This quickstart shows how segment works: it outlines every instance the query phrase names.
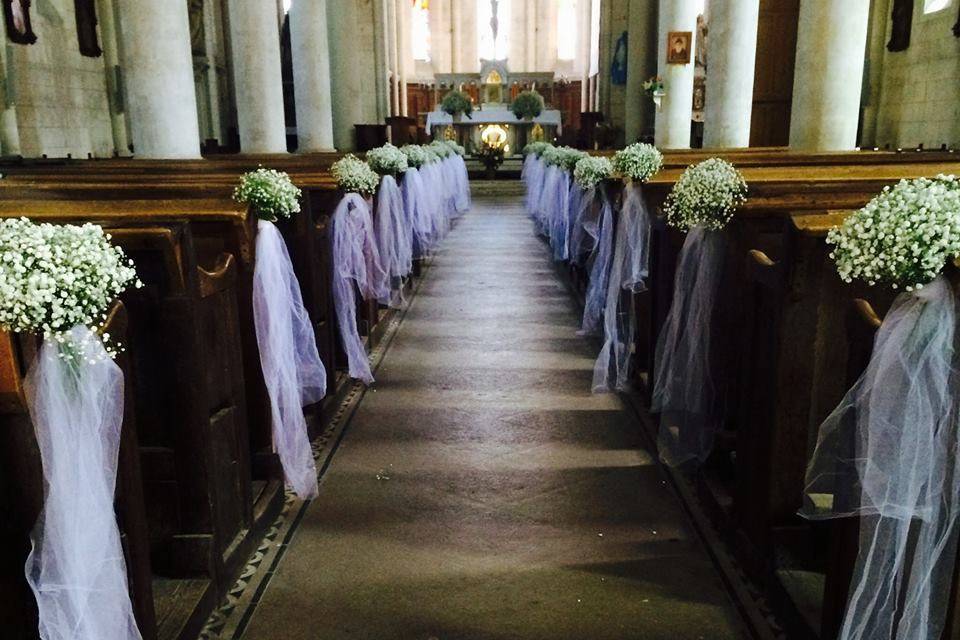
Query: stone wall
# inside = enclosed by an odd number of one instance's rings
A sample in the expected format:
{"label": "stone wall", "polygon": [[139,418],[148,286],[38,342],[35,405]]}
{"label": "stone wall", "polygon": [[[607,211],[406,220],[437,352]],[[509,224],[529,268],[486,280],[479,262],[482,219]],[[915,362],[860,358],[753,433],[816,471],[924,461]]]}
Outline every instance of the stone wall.
{"label": "stone wall", "polygon": [[79,51],[73,0],[37,0],[32,7],[32,24],[38,41],[30,46],[6,42],[7,79],[11,97],[15,103],[21,150],[23,156],[36,157],[45,154],[52,157],[64,156],[85,157],[89,154],[99,157],[111,156],[113,152],[113,136],[107,96],[107,81],[103,58],[85,57]]}
{"label": "stone wall", "polygon": [[937,148],[944,144],[954,148],[960,145],[960,39],[953,35],[951,28],[957,21],[957,3],[953,2],[945,9],[926,16],[923,11],[924,0],[916,0],[910,46],[903,52],[887,52],[885,45],[891,35],[889,0],[875,0],[872,24],[875,30],[872,38],[871,57],[868,67],[862,146],[913,148],[922,143],[925,148]]}

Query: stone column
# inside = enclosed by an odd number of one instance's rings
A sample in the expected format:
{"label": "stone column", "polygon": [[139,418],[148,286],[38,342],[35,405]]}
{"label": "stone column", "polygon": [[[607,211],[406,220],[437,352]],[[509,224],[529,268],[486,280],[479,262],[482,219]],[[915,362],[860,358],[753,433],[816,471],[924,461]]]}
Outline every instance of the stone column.
{"label": "stone column", "polygon": [[463,14],[461,0],[450,0],[451,20],[450,41],[451,39],[451,73],[462,73],[464,69],[462,54],[463,44]]}
{"label": "stone column", "polygon": [[187,4],[183,2],[158,2],[154,0],[125,0],[118,4],[125,76],[127,105],[135,154],[142,158],[200,158],[200,145],[196,98]]}
{"label": "stone column", "polygon": [[388,53],[389,53],[388,64],[390,75],[390,116],[396,116],[401,115],[399,89],[399,51],[398,28],[398,19],[395,0],[388,0],[387,7]]}
{"label": "stone column", "polygon": [[224,132],[222,122],[222,111],[220,89],[221,59],[219,43],[222,41],[220,11],[219,3],[214,0],[204,0],[204,23],[206,56],[209,67],[207,75],[207,85],[210,103],[210,118],[211,128],[215,138],[221,143],[224,141]]}
{"label": "stone column", "polygon": [[21,150],[17,111],[13,93],[13,79],[11,73],[12,65],[10,59],[9,43],[0,44],[0,66],[3,72],[3,78],[0,88],[3,92],[0,96],[0,144],[0,151],[4,155],[21,155]]}
{"label": "stone column", "polygon": [[302,153],[332,151],[334,147],[328,38],[327,31],[327,0],[294,0],[289,13],[298,139],[298,151]]}
{"label": "stone column", "polygon": [[378,122],[380,114],[378,107],[380,96],[379,68],[376,62],[379,43],[375,42],[377,30],[374,21],[374,8],[370,0],[334,1],[327,3],[327,19],[330,59],[331,94],[336,98],[332,101],[333,131],[334,146],[340,151],[351,151],[355,149],[355,125]]}
{"label": "stone column", "polygon": [[802,0],[800,6],[796,63],[792,104],[790,147],[795,149],[831,151],[850,150],[856,147],[870,4],[870,0]]}
{"label": "stone column", "polygon": [[646,0],[629,0],[627,81],[625,94],[625,140],[627,144],[635,143],[647,130],[652,129],[655,108],[652,101],[643,90],[643,82],[656,73],[657,18],[654,4]]}
{"label": "stone column", "polygon": [[695,36],[697,13],[697,6],[694,0],[660,0],[658,49],[658,63],[659,75],[664,79],[666,95],[663,99],[662,109],[656,113],[656,125],[655,140],[658,147],[669,149],[682,149],[690,147],[695,51],[695,37],[691,41],[690,62],[686,64],[666,64],[669,32],[690,32]]}
{"label": "stone column", "polygon": [[119,49],[113,0],[99,0],[96,6],[100,27],[103,55],[103,59],[107,90],[114,150],[115,155],[122,156],[130,156],[126,118],[123,108],[123,98],[119,93]]}
{"label": "stone column", "polygon": [[736,148],[749,146],[759,10],[759,0],[712,0],[709,27],[710,42],[707,78],[707,96],[704,118],[704,146],[710,148]]}
{"label": "stone column", "polygon": [[589,111],[589,83],[591,59],[592,25],[591,14],[592,0],[578,0],[578,18],[580,33],[580,39],[578,43],[578,56],[582,67],[580,76],[581,84],[581,103],[580,108],[581,112]]}
{"label": "stone column", "polygon": [[229,13],[238,122],[242,150],[247,153],[286,153],[286,130],[283,99],[279,39],[276,20],[276,6],[262,0],[229,0]]}
{"label": "stone column", "polygon": [[398,30],[398,70],[400,102],[400,115],[408,117],[408,100],[407,77],[408,62],[412,56],[410,49],[409,32],[411,3],[407,0],[396,0],[396,6]]}

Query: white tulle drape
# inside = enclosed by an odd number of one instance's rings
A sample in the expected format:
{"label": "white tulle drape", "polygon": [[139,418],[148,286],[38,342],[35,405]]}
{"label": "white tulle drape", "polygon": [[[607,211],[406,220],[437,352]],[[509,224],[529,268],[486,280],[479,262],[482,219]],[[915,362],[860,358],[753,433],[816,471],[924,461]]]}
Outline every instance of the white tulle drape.
{"label": "white tulle drape", "polygon": [[607,295],[611,264],[613,257],[613,243],[615,232],[615,224],[613,208],[604,186],[597,186],[592,197],[600,199],[600,206],[589,213],[589,219],[583,222],[586,233],[596,239],[592,253],[588,288],[586,294],[580,333],[584,335],[598,334],[600,330],[602,317]]}
{"label": "white tulle drape", "polygon": [[629,370],[631,351],[630,340],[635,332],[636,319],[632,303],[622,310],[619,304],[623,291],[638,292],[645,290],[648,271],[651,221],[643,196],[641,184],[633,183],[625,188],[622,205],[617,222],[603,317],[604,343],[595,363],[593,385],[593,392],[629,389]]}
{"label": "white tulle drape", "polygon": [[960,501],[960,446],[958,442],[958,373],[955,369],[956,292],[942,276],[920,290],[899,295],[878,331],[868,368],[820,428],[818,443],[808,466],[805,506],[801,514],[813,519],[860,516],[860,546],[840,637],[844,640],[907,638],[941,638],[951,598],[951,586],[955,567]]}
{"label": "white tulle drape", "polygon": [[541,159],[533,154],[528,154],[523,166],[522,178],[526,186],[526,208],[527,212],[531,217],[536,218],[540,205],[540,198],[543,186],[545,175],[545,166]]}
{"label": "white tulle drape", "polygon": [[69,362],[62,357],[57,342],[45,341],[27,377],[27,400],[42,460],[44,480],[44,505],[31,535],[32,549],[25,566],[26,579],[35,595],[39,614],[39,635],[45,640],[140,640],[129,596],[126,570],[114,508],[114,500],[124,400],[124,384],[122,370],[107,356],[100,338],[84,327],[74,328],[69,334],[79,350]]}
{"label": "white tulle drape", "polygon": [[593,190],[585,190],[574,181],[571,181],[568,198],[568,210],[570,218],[567,237],[567,251],[569,261],[573,264],[581,264],[585,253],[591,250],[592,246],[585,246],[584,240],[585,236],[584,221],[589,215],[589,211],[592,207],[594,196]]}
{"label": "white tulle drape", "polygon": [[719,419],[716,407],[716,392],[711,367],[711,352],[714,330],[714,310],[721,280],[727,241],[723,231],[713,231],[695,227],[689,231],[678,259],[674,285],[674,297],[656,346],[652,411],[661,414],[658,444],[661,459],[668,465],[676,466],[692,460],[705,461],[712,448],[715,434],[719,427]]}
{"label": "white tulle drape", "polygon": [[430,218],[430,246],[433,247],[446,237],[450,227],[450,203],[446,196],[446,189],[442,170],[439,162],[432,162],[423,166],[420,170],[424,188],[423,192],[425,196],[426,210]]}
{"label": "white tulle drape", "polygon": [[303,303],[300,288],[284,241],[277,227],[271,222],[260,220],[258,226],[253,291],[253,313],[261,365],[270,402],[274,447],[280,459],[286,482],[299,498],[306,500],[317,497],[317,474],[303,410],[304,406],[320,401],[326,393],[326,372],[318,352],[313,325]]}
{"label": "white tulle drape", "polygon": [[402,194],[406,220],[413,233],[413,257],[422,257],[430,252],[432,245],[432,218],[429,209],[429,201],[420,171],[416,168],[411,167],[405,172],[402,182]]}
{"label": "white tulle drape", "polygon": [[374,234],[370,210],[367,201],[355,193],[348,193],[341,200],[333,216],[333,294],[342,344],[348,360],[349,375],[369,385],[374,381],[366,351],[358,333],[356,316],[358,291],[364,300],[375,300],[389,294],[389,288],[386,284],[386,274],[381,265]]}
{"label": "white tulle drape", "polygon": [[563,261],[568,259],[568,237],[570,222],[570,185],[572,181],[570,172],[561,169],[558,176],[550,202],[550,211],[548,216],[549,224],[549,237],[555,261]]}
{"label": "white tulle drape", "polygon": [[469,210],[471,206],[471,199],[468,174],[464,158],[458,155],[452,155],[447,160],[448,169],[453,191],[453,211],[457,216],[461,215]]}
{"label": "white tulle drape", "polygon": [[411,272],[413,256],[413,227],[407,223],[403,195],[394,177],[390,175],[382,177],[377,200],[377,213],[375,221],[377,244],[382,266],[389,280],[389,289],[386,295],[379,299],[381,304],[398,307],[402,304],[403,278]]}
{"label": "white tulle drape", "polygon": [[542,235],[550,237],[551,222],[558,205],[558,193],[563,171],[555,165],[550,165],[545,170],[539,201],[534,215],[537,231]]}

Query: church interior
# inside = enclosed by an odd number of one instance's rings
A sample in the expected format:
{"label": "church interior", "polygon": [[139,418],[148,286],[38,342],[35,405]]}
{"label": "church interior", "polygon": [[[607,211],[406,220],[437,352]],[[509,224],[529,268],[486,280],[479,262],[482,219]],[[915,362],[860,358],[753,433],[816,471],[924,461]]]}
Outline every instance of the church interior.
{"label": "church interior", "polygon": [[0,55],[0,633],[3,640],[951,640],[960,633],[960,0],[1,0],[4,42]]}

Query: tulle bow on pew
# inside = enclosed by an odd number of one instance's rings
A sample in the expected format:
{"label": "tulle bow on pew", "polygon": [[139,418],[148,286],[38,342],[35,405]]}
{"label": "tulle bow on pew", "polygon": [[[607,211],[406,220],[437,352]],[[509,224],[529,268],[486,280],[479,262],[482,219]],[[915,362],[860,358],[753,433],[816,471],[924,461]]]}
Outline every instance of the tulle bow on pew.
{"label": "tulle bow on pew", "polygon": [[551,226],[553,218],[558,208],[559,189],[563,171],[558,166],[550,165],[545,169],[542,188],[541,187],[539,201],[534,216],[538,232],[542,235],[549,237],[551,232]]}
{"label": "tulle bow on pew", "polygon": [[635,333],[635,317],[631,303],[626,310],[620,311],[619,306],[622,291],[639,292],[644,290],[648,271],[651,222],[639,183],[632,183],[625,188],[623,203],[617,222],[603,317],[604,343],[595,364],[593,384],[593,392],[603,392],[615,389],[626,390],[629,386],[630,339]]}
{"label": "tulle bow on pew", "polygon": [[550,209],[548,217],[549,223],[549,237],[555,261],[564,261],[569,257],[568,248],[568,235],[570,220],[570,186],[572,181],[570,172],[560,169],[549,201]]}
{"label": "tulle bow on pew", "polygon": [[711,345],[714,332],[714,310],[721,280],[727,242],[725,233],[696,226],[688,232],[679,257],[674,282],[674,297],[667,317],[658,337],[654,367],[654,388],[652,396],[652,411],[661,415],[658,443],[661,459],[669,465],[676,466],[692,460],[704,461],[710,453],[719,421],[711,364]]}
{"label": "tulle bow on pew", "polygon": [[[581,217],[584,230],[594,241],[588,286],[586,294],[580,333],[585,336],[598,333],[607,295],[611,263],[613,258],[614,220],[613,208],[604,186],[600,185],[587,192],[583,200]],[[598,196],[600,200],[600,208],[593,206],[593,202]]]}
{"label": "tulle bow on pew", "polygon": [[570,222],[568,226],[567,243],[568,258],[573,265],[581,265],[584,255],[593,248],[584,245],[586,234],[584,224],[594,199],[593,189],[586,190],[574,181],[571,181],[569,192],[569,210]]}
{"label": "tulle bow on pew", "polygon": [[955,369],[956,292],[942,275],[920,290],[899,295],[878,331],[868,368],[820,428],[818,443],[807,468],[806,502],[801,514],[810,519],[860,517],[860,547],[849,592],[847,608],[839,638],[844,640],[904,638],[941,638],[945,625],[955,567],[960,507],[960,446],[958,442],[958,373]]}
{"label": "tulle bow on pew", "polygon": [[389,279],[389,290],[378,300],[381,304],[397,307],[402,303],[402,278],[411,273],[413,256],[413,227],[407,223],[403,195],[393,175],[386,175],[382,177],[377,200],[377,214],[375,222],[377,243],[382,267]]}
{"label": "tulle bow on pew", "polygon": [[443,175],[439,163],[432,162],[423,166],[420,171],[424,186],[423,192],[426,203],[426,209],[430,218],[430,247],[434,246],[447,235],[449,228],[449,203],[445,198],[445,192]]}
{"label": "tulle bow on pew", "polygon": [[374,234],[370,210],[367,202],[357,193],[347,193],[340,202],[333,216],[333,253],[334,269],[333,288],[334,300],[343,347],[347,356],[350,376],[370,385],[374,381],[370,368],[368,356],[358,333],[356,317],[357,307],[356,290],[364,300],[377,300],[390,293],[386,275],[381,264]]}
{"label": "tulle bow on pew", "polygon": [[109,358],[99,337],[86,327],[76,327],[69,333],[76,353],[66,359],[58,343],[46,339],[27,377],[27,401],[41,455],[44,478],[44,504],[31,536],[33,547],[26,562],[26,578],[35,595],[39,614],[39,635],[46,640],[141,640],[129,597],[126,568],[114,508],[114,499],[124,400],[123,371]]}
{"label": "tulle bow on pew", "polygon": [[459,155],[451,156],[452,171],[456,187],[455,196],[455,209],[458,214],[466,213],[471,207],[471,198],[468,171],[463,157]]}
{"label": "tulle bow on pew", "polygon": [[402,184],[402,190],[403,202],[407,223],[413,230],[413,257],[422,257],[430,251],[433,245],[432,232],[433,224],[429,201],[423,181],[422,175],[418,169],[411,167],[405,172]]}
{"label": "tulle bow on pew", "polygon": [[522,178],[526,187],[526,210],[530,216],[535,218],[540,206],[540,200],[545,174],[545,166],[541,159],[534,154],[530,153],[527,157],[524,162]]}
{"label": "tulle bow on pew", "polygon": [[271,221],[259,220],[253,290],[254,320],[262,370],[270,401],[274,446],[281,461],[286,482],[301,499],[312,499],[318,495],[317,474],[302,407],[320,401],[326,393],[326,372],[318,352],[312,322],[303,304],[300,288],[284,241],[278,229]]}

